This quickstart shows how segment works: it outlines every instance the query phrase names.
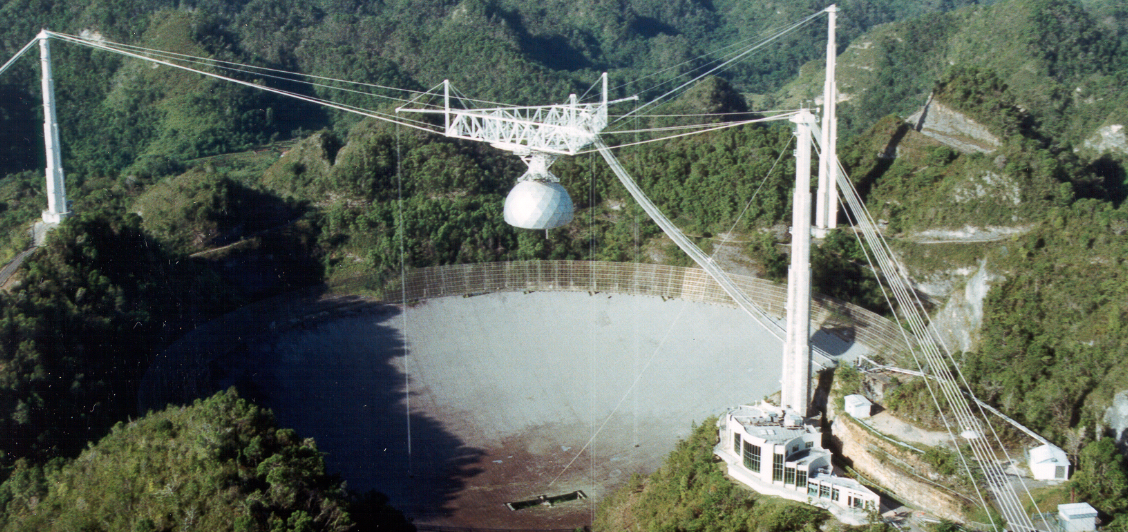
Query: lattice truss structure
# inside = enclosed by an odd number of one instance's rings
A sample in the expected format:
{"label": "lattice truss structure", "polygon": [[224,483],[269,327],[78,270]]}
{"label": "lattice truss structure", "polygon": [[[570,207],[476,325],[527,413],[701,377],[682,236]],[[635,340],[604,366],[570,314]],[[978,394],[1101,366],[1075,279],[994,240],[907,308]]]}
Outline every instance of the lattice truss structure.
{"label": "lattice truss structure", "polygon": [[570,95],[568,103],[540,106],[516,106],[459,108],[469,100],[456,96],[452,102],[452,87],[449,81],[443,81],[442,108],[427,102],[427,95],[437,96],[434,91],[417,96],[407,105],[398,108],[396,112],[409,113],[440,114],[444,116],[444,134],[449,137],[488,143],[496,148],[514,153],[525,158],[537,154],[557,156],[572,156],[594,143],[599,134],[608,124],[608,105],[625,101],[637,100],[637,96],[608,102],[607,73],[602,75],[602,99],[594,103],[580,103],[575,94]]}
{"label": "lattice truss structure", "polygon": [[[532,203],[531,213],[510,216],[507,197],[506,221],[523,228],[550,229],[571,220],[572,201],[548,169],[556,157],[578,155],[586,149],[600,154],[639,205],[683,251],[687,253],[737,305],[780,340],[798,324],[808,324],[809,308],[790,310],[787,331],[653,204],[599,137],[608,124],[608,105],[639,99],[635,97],[609,101],[607,73],[603,74],[600,101],[583,104],[572,94],[566,103],[540,106],[509,106],[469,99],[455,92],[448,80],[428,92],[418,93],[396,112],[442,115],[442,126],[435,120],[410,120],[218,74],[215,70],[226,69],[257,78],[300,74],[43,31],[0,68],[0,75],[21,56],[39,44],[43,74],[49,208],[43,215],[46,222],[58,222],[68,213],[59,154],[48,37],[147,61],[428,132],[441,132],[448,137],[483,142],[520,156],[530,167],[515,189],[523,184],[541,187],[517,204]],[[899,305],[895,308],[908,310],[897,319],[908,322],[913,334],[905,339],[934,398],[941,394],[952,412],[949,430],[955,443],[972,447],[974,463],[959,454],[968,477],[973,479],[972,464],[981,469],[990,493],[983,493],[975,482],[977,498],[985,509],[990,496],[1006,521],[990,525],[1020,531],[1037,530],[998,462],[995,444],[1006,452],[982,410],[974,412],[963,395],[967,386],[949,350],[936,339],[922,304],[915,299],[911,284],[880,234],[870,214],[835,157],[835,26],[833,5],[825,11],[830,14],[822,128],[806,109],[770,117],[736,122],[732,125],[773,120],[792,120],[801,139],[797,151],[797,191],[810,189],[810,143],[814,137],[821,151],[815,232],[834,228],[839,189],[845,206],[872,254]],[[806,333],[795,334],[794,365],[801,370],[785,380],[801,382],[790,402],[799,410],[809,402],[808,378],[801,376],[811,355]],[[812,19],[815,15],[743,51],[713,69],[667,93],[662,98],[727,65]],[[793,229],[806,240],[810,233],[805,215],[793,221]],[[809,300],[809,285],[792,291],[788,299]],[[793,211],[810,213],[810,199],[804,199]],[[805,269],[792,277],[806,279]],[[320,81],[351,82],[318,77]]]}
{"label": "lattice truss structure", "polygon": [[447,112],[446,136],[486,142],[500,149],[523,155],[533,152],[540,152],[561,155],[574,155],[594,141],[595,137],[607,124],[607,111],[606,102],[595,104],[579,104],[573,94],[568,104],[534,107],[498,108]]}

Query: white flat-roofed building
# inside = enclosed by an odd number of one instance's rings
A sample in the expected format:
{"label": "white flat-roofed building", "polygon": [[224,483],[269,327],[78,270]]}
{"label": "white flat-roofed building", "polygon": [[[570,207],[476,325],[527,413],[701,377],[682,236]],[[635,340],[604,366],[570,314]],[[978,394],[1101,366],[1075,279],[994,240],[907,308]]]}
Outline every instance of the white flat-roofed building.
{"label": "white flat-roofed building", "polygon": [[844,398],[844,406],[846,413],[855,418],[869,418],[872,412],[872,403],[862,395],[856,394],[848,395]]}
{"label": "white flat-roofed building", "polygon": [[877,508],[878,502],[878,496],[855,480],[830,474],[825,474],[820,472],[809,478],[807,489],[807,495],[810,500],[828,500],[832,503],[846,508],[863,511],[872,508]]}
{"label": "white flat-roofed building", "polygon": [[1096,520],[1098,513],[1095,508],[1087,503],[1082,503],[1060,504],[1058,508],[1059,525],[1062,532],[1083,532],[1094,531],[1096,528]]}
{"label": "white flat-roofed building", "polygon": [[1029,464],[1032,476],[1037,480],[1067,480],[1071,469],[1067,454],[1060,448],[1050,445],[1043,445],[1032,449],[1029,453]]}
{"label": "white flat-roofed building", "polygon": [[831,461],[831,453],[821,446],[822,435],[814,421],[807,421],[766,403],[758,406],[743,405],[727,413],[719,422],[721,440],[714,450],[715,454],[727,463],[729,476],[761,492],[803,502],[810,502],[829,509],[841,519],[858,523],[864,522],[866,510],[879,508],[879,496],[852,479],[834,476]]}

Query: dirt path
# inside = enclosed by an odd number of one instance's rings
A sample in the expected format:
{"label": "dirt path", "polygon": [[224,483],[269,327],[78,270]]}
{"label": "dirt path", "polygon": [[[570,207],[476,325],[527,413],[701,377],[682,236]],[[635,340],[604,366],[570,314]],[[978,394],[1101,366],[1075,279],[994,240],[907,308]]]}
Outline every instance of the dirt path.
{"label": "dirt path", "polygon": [[951,447],[951,437],[945,432],[928,431],[912,425],[901,420],[886,412],[881,412],[863,421],[867,424],[881,433],[911,444],[917,443],[929,446],[946,446]]}

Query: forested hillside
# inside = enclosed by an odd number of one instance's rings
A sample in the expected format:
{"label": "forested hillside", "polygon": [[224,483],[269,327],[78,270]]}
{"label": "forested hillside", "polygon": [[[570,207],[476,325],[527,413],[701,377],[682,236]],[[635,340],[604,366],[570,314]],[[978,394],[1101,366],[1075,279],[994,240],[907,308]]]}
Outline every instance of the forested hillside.
{"label": "forested hillside", "polygon": [[277,427],[271,413],[240,399],[232,389],[187,406],[176,407],[127,423],[117,423],[106,437],[83,451],[76,460],[66,463],[54,461],[44,467],[20,460],[8,481],[0,486],[0,531],[84,530],[120,530],[151,531],[180,529],[229,530],[346,531],[361,523],[383,531],[413,530],[403,517],[372,496],[350,500],[340,479],[325,472],[322,458],[313,439],[302,439],[291,430]]}
{"label": "forested hillside", "polygon": [[[112,464],[76,461],[89,441],[104,452],[132,452],[123,440],[186,422],[172,410],[114,429],[146,413],[134,411],[137,381],[154,354],[197,324],[255,299],[353,275],[372,279],[371,290],[399,271],[401,238],[407,267],[482,261],[567,258],[626,261],[685,261],[640,211],[596,155],[559,160],[553,167],[578,208],[574,224],[545,233],[516,230],[502,222],[502,201],[524,165],[489,146],[456,142],[191,74],[57,42],[52,45],[68,189],[79,214],[62,225],[0,295],[0,477],[12,476],[0,489],[0,522],[19,529],[31,491],[69,524],[67,493],[46,494],[44,480],[110,474]],[[889,235],[906,239],[927,230],[998,226],[1021,229],[1020,237],[946,254],[901,245],[911,270],[922,276],[985,261],[1000,278],[986,300],[979,348],[962,354],[977,393],[1085,460],[1107,451],[1105,412],[1116,394],[1128,388],[1128,298],[1122,273],[1128,220],[1125,146],[1115,135],[1126,122],[1124,85],[1128,74],[1128,14],[1121,2],[1098,0],[937,1],[849,0],[840,3],[842,159]],[[469,0],[455,1],[108,0],[85,3],[14,0],[1,4],[0,55],[11,56],[43,27],[157,49],[400,88],[426,89],[448,78],[466,95],[512,103],[553,103],[585,90],[606,69],[618,95],[656,96],[664,83],[708,61],[705,52],[753,38],[824,7],[818,2]],[[770,229],[790,220],[791,133],[787,127],[744,127],[620,150],[619,156],[650,196],[708,251],[731,228],[762,275],[780,279],[786,262]],[[680,96],[665,112],[742,112],[814,98],[820,89],[825,26],[816,22]],[[28,245],[26,229],[44,207],[37,62],[26,56],[0,79],[0,255],[7,260]],[[860,249],[842,232],[814,252],[817,290],[887,312]],[[965,153],[920,134],[903,122],[930,96],[990,129],[1002,141],[992,153]],[[1074,487],[1107,512],[1120,511],[1128,488],[1085,476]],[[661,474],[618,496],[656,509],[668,503]],[[284,87],[371,108],[387,101],[318,87]],[[249,409],[232,397],[221,397],[190,408]],[[294,499],[275,500],[278,518],[299,520]],[[273,432],[278,449],[306,448],[294,435]],[[248,475],[248,453],[234,454],[224,466]],[[681,464],[695,443],[684,445],[667,470],[702,466]],[[297,475],[325,481],[317,463]],[[253,523],[273,525],[264,505]],[[337,509],[344,495],[326,487]]]}
{"label": "forested hillside", "polygon": [[[1114,518],[1128,506],[1128,493],[1119,479],[1126,478],[1123,459],[1109,459],[1106,469],[1095,456],[1108,456],[1110,439],[1124,443],[1119,420],[1110,415],[1115,395],[1128,388],[1125,365],[1128,337],[1120,323],[1128,316],[1122,260],[1128,247],[1125,162],[1128,151],[1116,141],[1098,142],[1125,124],[1123,84],[1128,78],[1121,11],[1107,4],[1084,5],[1061,1],[1014,0],[882,26],[853,44],[844,56],[846,92],[852,92],[853,116],[860,126],[892,110],[903,114],[882,119],[855,138],[843,155],[874,214],[889,221],[888,232],[905,240],[895,244],[919,280],[949,279],[958,268],[985,269],[995,278],[983,303],[983,321],[972,349],[957,356],[975,393],[1065,448],[1080,469],[1069,489]],[[931,94],[933,107],[943,106],[986,128],[998,141],[997,145],[962,152],[906,122],[904,116],[920,108]],[[968,229],[1014,235],[981,243],[913,244],[925,234],[967,234]],[[884,61],[922,66],[916,75],[878,66]],[[1040,494],[1044,501],[1065,501],[1067,494]],[[916,397],[904,404],[927,399],[918,386]]]}
{"label": "forested hillside", "polygon": [[[1128,42],[1117,21],[1123,19],[1123,6],[1094,2],[1090,12],[1082,3],[1065,0],[1014,0],[924,16],[909,21],[881,26],[850,43],[839,59],[842,128],[855,134],[891,112],[907,116],[923,105],[935,86],[953,67],[985,70],[1009,88],[1011,98],[1028,114],[1028,121],[998,128],[999,133],[1009,137],[1020,125],[1055,146],[1081,148],[1100,126],[1125,122],[1126,97],[1121,89],[1128,73]],[[807,97],[815,79],[821,79],[821,72],[812,66],[784,94]],[[982,112],[983,119],[998,120]]]}

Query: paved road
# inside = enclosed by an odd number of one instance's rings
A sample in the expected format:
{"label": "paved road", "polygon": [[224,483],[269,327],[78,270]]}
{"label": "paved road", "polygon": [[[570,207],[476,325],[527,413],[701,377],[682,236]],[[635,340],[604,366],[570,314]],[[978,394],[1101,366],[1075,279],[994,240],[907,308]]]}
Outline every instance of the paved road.
{"label": "paved road", "polygon": [[0,287],[6,285],[10,278],[18,269],[26,259],[28,257],[32,255],[38,248],[37,247],[33,247],[16,256],[15,258],[2,269],[0,269]]}
{"label": "paved road", "polygon": [[44,244],[47,234],[59,224],[49,223],[39,221],[34,224],[30,230],[32,241],[31,247],[18,255],[9,263],[0,270],[0,287],[4,287],[26,259],[30,256],[40,247]]}

